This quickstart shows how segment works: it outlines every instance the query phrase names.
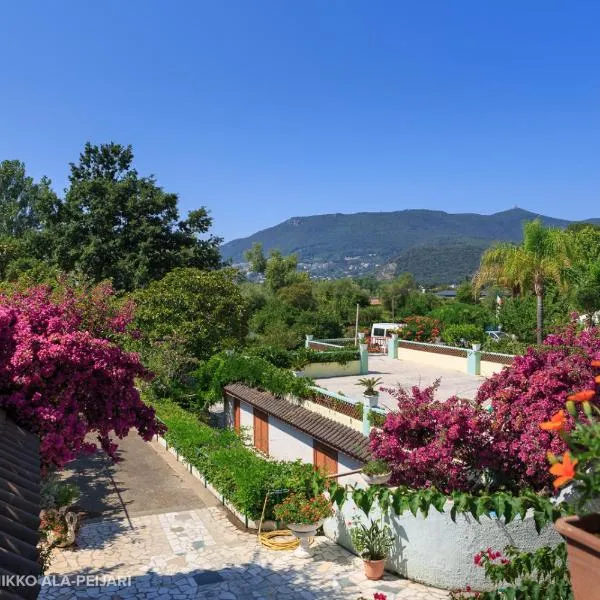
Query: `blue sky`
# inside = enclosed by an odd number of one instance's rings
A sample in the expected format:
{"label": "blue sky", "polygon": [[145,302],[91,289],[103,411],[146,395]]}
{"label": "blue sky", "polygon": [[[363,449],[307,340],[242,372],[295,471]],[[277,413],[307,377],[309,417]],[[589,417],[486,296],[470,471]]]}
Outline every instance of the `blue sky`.
{"label": "blue sky", "polygon": [[21,158],[33,176],[49,175],[59,191],[67,185],[68,163],[76,159],[85,141],[133,144],[137,168],[143,174],[154,173],[162,186],[179,194],[182,212],[205,204],[212,212],[215,232],[231,240],[295,216],[334,212],[382,211],[418,208],[490,213],[518,206],[553,216],[575,219],[600,216],[600,2],[513,1],[285,0],[140,1],[50,2],[3,2],[1,47],[2,71],[0,158]]}

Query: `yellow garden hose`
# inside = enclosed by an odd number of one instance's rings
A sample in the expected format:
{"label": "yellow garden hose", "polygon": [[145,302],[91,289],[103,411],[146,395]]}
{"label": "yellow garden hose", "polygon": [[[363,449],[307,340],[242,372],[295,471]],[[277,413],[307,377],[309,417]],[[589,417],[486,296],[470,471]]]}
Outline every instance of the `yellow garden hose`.
{"label": "yellow garden hose", "polygon": [[[259,542],[265,547],[269,549],[278,551],[287,550],[295,550],[299,545],[299,541],[290,530],[278,530],[266,532],[262,532],[262,526],[266,509],[267,502],[269,495],[274,492],[268,492],[265,497],[261,518],[259,523],[258,536]],[[283,539],[276,539],[278,538],[285,538]]]}

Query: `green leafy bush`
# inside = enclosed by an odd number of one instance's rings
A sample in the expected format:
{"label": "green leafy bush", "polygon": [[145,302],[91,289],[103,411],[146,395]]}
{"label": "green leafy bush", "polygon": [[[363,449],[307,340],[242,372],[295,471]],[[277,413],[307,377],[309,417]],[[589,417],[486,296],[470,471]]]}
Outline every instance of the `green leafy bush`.
{"label": "green leafy bush", "polygon": [[[311,465],[300,462],[271,461],[263,458],[244,445],[242,440],[231,430],[212,428],[198,420],[197,416],[185,410],[169,400],[161,400],[152,402],[158,416],[168,427],[165,437],[170,446],[174,447],[185,459],[202,473],[210,484],[222,494],[238,510],[250,518],[256,520],[260,518],[267,493],[276,490],[287,490],[306,494],[311,497],[321,492],[324,486],[324,479],[316,472]],[[281,500],[281,496],[274,494],[269,496],[265,518],[271,518],[273,507]]]}
{"label": "green leafy bush", "polygon": [[469,343],[478,343],[483,341],[484,332],[482,328],[477,325],[469,324],[452,324],[446,326],[441,335],[443,341],[452,346],[458,346],[462,344],[463,340]]}
{"label": "green leafy bush", "polygon": [[437,308],[430,312],[428,316],[441,322],[444,328],[450,325],[461,324],[467,324],[476,325],[482,329],[495,323],[495,316],[493,312],[483,304],[467,304],[455,301],[450,301]]}

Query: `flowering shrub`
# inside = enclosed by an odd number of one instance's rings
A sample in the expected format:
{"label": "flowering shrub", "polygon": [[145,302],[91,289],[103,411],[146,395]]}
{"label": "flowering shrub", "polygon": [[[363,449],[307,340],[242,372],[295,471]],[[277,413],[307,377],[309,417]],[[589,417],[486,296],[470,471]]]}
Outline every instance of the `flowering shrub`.
{"label": "flowering shrub", "polygon": [[[546,453],[562,454],[566,449],[566,442],[550,429],[540,431],[539,423],[548,422],[564,407],[567,397],[573,392],[593,387],[594,381],[590,359],[600,354],[600,340],[597,329],[577,332],[570,327],[565,333],[548,336],[548,348],[530,348],[525,355],[516,357],[513,364],[492,377],[480,387],[477,398],[480,404],[491,400],[493,420],[491,427],[496,453],[501,459],[500,470],[510,474],[516,485],[531,487],[538,490],[550,489],[552,478],[546,468]],[[564,415],[564,430],[573,428],[573,416]],[[573,347],[568,349],[565,344]]]}
{"label": "flowering shrub", "polygon": [[432,342],[440,335],[441,329],[441,325],[438,320],[424,316],[411,316],[402,320],[405,326],[397,330],[399,339],[421,342]]}
{"label": "flowering shrub", "polygon": [[277,520],[289,524],[314,524],[325,518],[332,516],[333,512],[332,504],[322,494],[309,499],[304,494],[298,493],[289,495],[282,503],[274,507],[274,513]]}
{"label": "flowering shrub", "polygon": [[123,332],[131,316],[129,306],[123,311],[109,309],[106,298],[109,289],[105,287],[96,294],[91,294],[84,300],[67,290],[59,301],[48,287],[39,287],[11,296],[0,296],[0,407],[4,407],[27,428],[40,436],[43,467],[62,466],[81,451],[94,449],[96,445],[85,441],[86,434],[94,432],[103,449],[113,457],[117,447],[111,440],[110,432],[123,438],[133,426],[148,441],[160,428],[154,417],[154,411],[142,402],[135,386],[135,378],[149,379],[150,375],[141,364],[136,354],[126,352],[105,337]]}
{"label": "flowering shrub", "polygon": [[435,401],[434,396],[437,384],[422,390],[414,386],[410,393],[401,388],[384,390],[398,400],[398,411],[388,414],[381,430],[373,430],[371,434],[371,449],[375,458],[384,459],[390,466],[392,471],[391,484],[415,487],[434,487],[447,493],[456,490],[471,490],[479,484],[485,471],[495,464],[495,450],[490,432],[491,417],[488,412],[468,401],[453,397],[444,402]]}

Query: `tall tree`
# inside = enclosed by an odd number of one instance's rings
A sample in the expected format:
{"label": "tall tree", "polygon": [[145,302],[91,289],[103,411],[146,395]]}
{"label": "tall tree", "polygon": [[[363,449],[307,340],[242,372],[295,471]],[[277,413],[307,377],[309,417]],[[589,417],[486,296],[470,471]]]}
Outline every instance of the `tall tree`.
{"label": "tall tree", "polygon": [[25,164],[17,160],[5,160],[0,163],[0,236],[7,236],[19,238],[30,232],[38,230],[42,225],[43,215],[52,213],[56,208],[58,200],[52,189],[50,180],[44,176],[37,184],[32,177],[26,175]]}
{"label": "tall tree", "polygon": [[474,286],[477,291],[485,285],[491,283],[499,284],[512,290],[531,291],[535,294],[537,303],[536,314],[536,342],[541,345],[543,338],[543,324],[544,320],[543,307],[544,294],[547,283],[551,281],[563,288],[567,281],[567,269],[570,263],[570,253],[564,232],[560,230],[546,227],[537,219],[525,224],[522,244],[517,246],[509,243],[500,244],[489,249],[482,255],[480,267],[474,278]]}
{"label": "tall tree", "polygon": [[70,164],[70,185],[57,217],[47,231],[47,238],[54,260],[66,271],[79,270],[96,281],[111,279],[117,289],[128,290],[147,285],[150,281],[159,279],[176,267],[217,268],[220,264],[219,244],[222,240],[208,233],[212,222],[205,207],[191,212],[180,222],[176,194],[165,192],[156,182],[153,176],[141,177],[133,167],[134,154],[131,147],[112,143],[97,146],[87,143],[76,164]]}

